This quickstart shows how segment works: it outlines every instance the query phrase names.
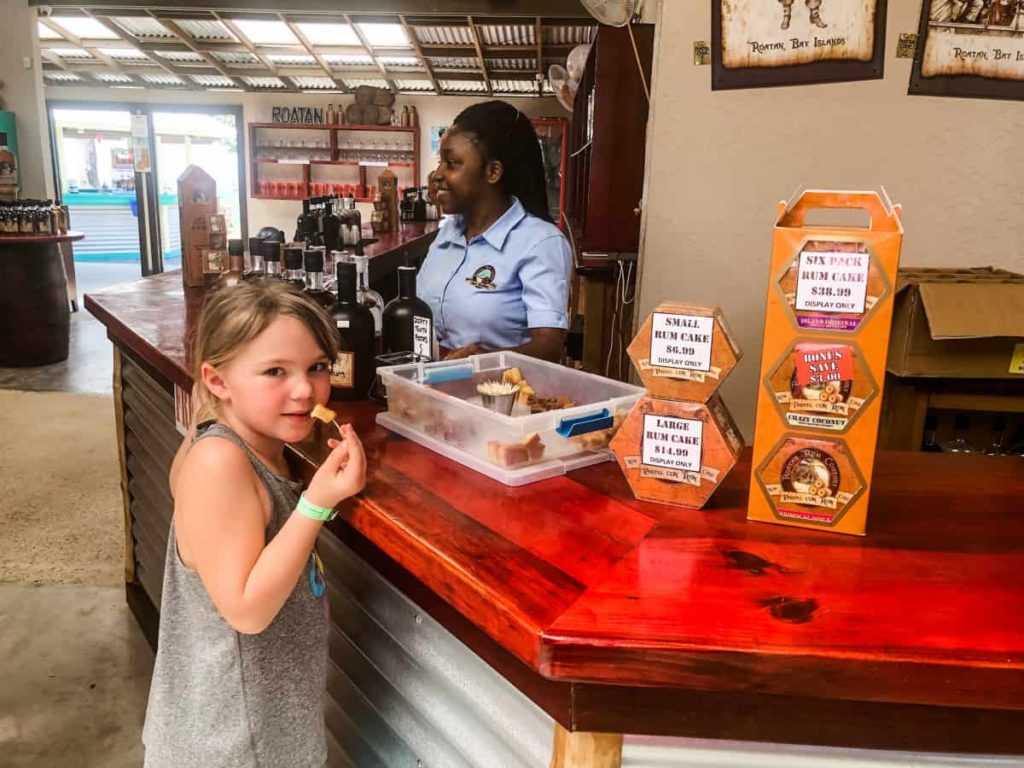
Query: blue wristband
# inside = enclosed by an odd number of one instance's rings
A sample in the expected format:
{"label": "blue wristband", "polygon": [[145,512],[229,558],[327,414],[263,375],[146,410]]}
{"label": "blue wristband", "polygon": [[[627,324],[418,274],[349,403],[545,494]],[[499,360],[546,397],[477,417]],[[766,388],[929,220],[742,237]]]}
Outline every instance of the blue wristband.
{"label": "blue wristband", "polygon": [[333,519],[336,513],[333,508],[318,506],[307,500],[303,493],[299,498],[296,509],[299,513],[307,517],[318,521],[325,522]]}

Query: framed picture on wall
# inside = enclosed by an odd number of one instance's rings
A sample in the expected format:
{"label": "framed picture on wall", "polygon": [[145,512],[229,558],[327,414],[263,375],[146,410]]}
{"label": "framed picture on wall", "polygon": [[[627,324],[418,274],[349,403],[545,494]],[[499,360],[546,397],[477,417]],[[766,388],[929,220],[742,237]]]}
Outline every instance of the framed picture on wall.
{"label": "framed picture on wall", "polygon": [[991,98],[1024,99],[1024,0],[924,0],[909,93],[916,94]]}
{"label": "framed picture on wall", "polygon": [[886,0],[712,0],[712,90],[833,82],[883,78],[884,70]]}

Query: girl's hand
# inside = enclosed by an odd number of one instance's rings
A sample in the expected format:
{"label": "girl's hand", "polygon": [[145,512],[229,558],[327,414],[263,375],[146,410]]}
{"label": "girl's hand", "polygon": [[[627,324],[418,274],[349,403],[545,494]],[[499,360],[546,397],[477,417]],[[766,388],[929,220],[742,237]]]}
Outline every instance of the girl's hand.
{"label": "girl's hand", "polygon": [[341,426],[342,441],[332,439],[327,442],[332,450],[314,475],[305,493],[308,501],[319,506],[333,508],[342,501],[360,492],[365,486],[366,459],[363,447],[351,424]]}

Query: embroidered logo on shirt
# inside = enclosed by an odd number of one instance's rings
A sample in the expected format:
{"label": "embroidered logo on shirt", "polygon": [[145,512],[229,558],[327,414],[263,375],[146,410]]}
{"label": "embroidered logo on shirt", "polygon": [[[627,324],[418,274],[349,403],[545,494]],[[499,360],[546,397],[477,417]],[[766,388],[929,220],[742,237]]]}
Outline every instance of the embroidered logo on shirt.
{"label": "embroidered logo on shirt", "polygon": [[494,267],[490,265],[485,265],[476,270],[471,277],[466,278],[466,282],[478,289],[492,290],[497,287],[495,282],[496,272]]}

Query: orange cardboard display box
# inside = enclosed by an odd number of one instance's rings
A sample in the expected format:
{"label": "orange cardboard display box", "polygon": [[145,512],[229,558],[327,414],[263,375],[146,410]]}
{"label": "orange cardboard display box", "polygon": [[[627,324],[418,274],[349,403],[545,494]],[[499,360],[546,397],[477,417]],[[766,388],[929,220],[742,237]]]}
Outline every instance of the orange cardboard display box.
{"label": "orange cardboard display box", "polygon": [[[861,535],[865,533],[892,316],[895,285],[903,234],[899,208],[883,192],[805,191],[780,207],[774,234],[758,394],[757,418],[747,519]],[[860,209],[870,216],[869,227],[806,225],[807,212],[813,210]]]}

